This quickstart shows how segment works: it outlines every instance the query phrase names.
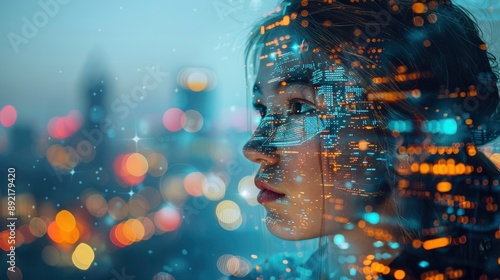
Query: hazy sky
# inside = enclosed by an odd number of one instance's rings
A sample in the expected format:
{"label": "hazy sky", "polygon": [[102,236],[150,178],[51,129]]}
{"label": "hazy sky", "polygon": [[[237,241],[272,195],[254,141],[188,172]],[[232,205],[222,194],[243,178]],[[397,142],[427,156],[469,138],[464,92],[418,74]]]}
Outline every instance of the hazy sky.
{"label": "hazy sky", "polygon": [[[277,0],[192,0],[188,1],[158,0],[139,1],[125,0],[58,0],[43,0],[39,1],[0,1],[0,108],[10,103],[17,108],[20,121],[31,122],[43,128],[51,117],[64,115],[73,109],[81,109],[83,72],[92,72],[95,66],[85,66],[91,57],[105,67],[113,83],[112,91],[115,96],[128,92],[142,81],[145,74],[145,67],[158,65],[161,70],[169,73],[169,77],[155,92],[155,97],[147,100],[141,110],[161,110],[176,87],[176,76],[183,67],[205,67],[213,70],[216,74],[218,82],[215,92],[219,99],[213,106],[244,105],[245,88],[242,49],[250,27],[255,20],[276,6]],[[497,37],[490,27],[498,22],[492,22],[500,13],[500,0],[463,0],[458,2],[466,6],[480,19],[488,17],[486,35],[490,37]],[[491,42],[494,49],[500,42]],[[37,31],[30,28],[31,24],[36,27]],[[37,20],[39,28],[34,25]]]}
{"label": "hazy sky", "polygon": [[[106,68],[113,81],[113,94],[128,92],[135,86],[142,83],[146,67],[158,65],[162,71],[170,74],[157,90],[165,99],[168,91],[173,91],[177,86],[175,82],[178,71],[184,67],[205,67],[213,70],[218,78],[217,94],[224,96],[224,105],[240,102],[245,90],[242,48],[252,22],[275,6],[276,1],[246,0],[231,1],[227,0],[196,0],[188,1],[156,0],[142,1],[112,0],[68,1],[43,0],[39,1],[0,1],[0,72],[0,108],[10,103],[18,109],[19,120],[33,122],[42,127],[52,116],[66,114],[71,110],[80,108],[81,83],[85,72],[93,71],[94,65],[84,68],[91,57]],[[152,98],[143,109],[148,111],[150,106],[161,106],[161,102]],[[39,3],[53,3],[45,8]],[[31,23],[37,30],[29,29]]]}

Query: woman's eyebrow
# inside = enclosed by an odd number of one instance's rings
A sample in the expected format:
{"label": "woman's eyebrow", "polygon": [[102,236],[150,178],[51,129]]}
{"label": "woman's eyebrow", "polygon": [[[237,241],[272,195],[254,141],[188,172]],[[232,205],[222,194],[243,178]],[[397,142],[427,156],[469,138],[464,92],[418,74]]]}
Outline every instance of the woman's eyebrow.
{"label": "woman's eyebrow", "polygon": [[[277,93],[280,89],[280,87],[286,87],[291,88],[307,86],[312,86],[311,82],[309,78],[297,78],[299,79],[292,77],[289,78],[277,83],[273,88],[273,91]],[[261,87],[258,83],[255,83],[253,87],[253,94],[254,96],[252,104],[254,108],[258,108],[262,101],[262,98],[265,98],[265,94],[262,90]]]}

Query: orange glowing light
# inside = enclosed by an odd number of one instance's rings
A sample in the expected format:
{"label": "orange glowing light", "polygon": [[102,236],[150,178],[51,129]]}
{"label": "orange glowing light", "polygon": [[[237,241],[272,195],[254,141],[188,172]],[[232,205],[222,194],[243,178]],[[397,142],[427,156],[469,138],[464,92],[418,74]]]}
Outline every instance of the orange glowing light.
{"label": "orange glowing light", "polygon": [[451,242],[451,239],[448,237],[440,237],[442,238],[438,238],[430,240],[423,242],[423,248],[426,250],[431,250],[448,246]]}
{"label": "orange glowing light", "polygon": [[1,232],[0,233],[0,248],[5,251],[8,252],[10,249],[10,245],[8,244],[9,236],[9,231],[5,230]]}
{"label": "orange glowing light", "polygon": [[134,242],[137,242],[143,239],[145,232],[144,228],[141,222],[136,219],[130,219],[125,222],[123,230],[124,231],[124,235],[130,240]]}
{"label": "orange glowing light", "polygon": [[451,190],[452,188],[452,184],[449,182],[439,182],[437,185],[437,190],[441,192],[447,192]]}
{"label": "orange glowing light", "polygon": [[422,242],[421,241],[416,239],[417,240],[413,240],[412,242],[412,246],[415,248],[420,248],[422,246]]}
{"label": "orange glowing light", "polygon": [[77,242],[80,237],[80,233],[78,229],[75,226],[71,232],[67,232],[61,231],[64,242],[71,244],[73,244]]}
{"label": "orange glowing light", "polygon": [[405,270],[396,270],[394,273],[394,277],[397,279],[403,279],[406,275],[407,274],[403,271]]}
{"label": "orange glowing light", "polygon": [[55,220],[58,227],[63,231],[68,232],[72,232],[73,230],[76,226],[76,220],[74,216],[70,212],[66,210],[61,210],[56,216]]}
{"label": "orange glowing light", "polygon": [[422,163],[420,166],[420,173],[422,174],[426,174],[430,172],[430,165],[427,163]]}
{"label": "orange glowing light", "polygon": [[[115,172],[115,176],[119,184],[123,186],[133,186],[141,183],[146,178],[145,172],[140,176],[134,176],[130,171],[127,166],[129,157],[135,154],[134,153],[130,154],[121,155],[116,158],[113,163],[113,168]],[[136,174],[141,173],[144,166],[140,166],[144,162],[141,160],[138,165],[132,158],[130,165],[132,171]],[[147,165],[147,160],[146,163]]]}
{"label": "orange glowing light", "polygon": [[358,142],[358,147],[361,151],[365,151],[367,150],[370,143],[369,142],[365,140],[362,140]]}
{"label": "orange glowing light", "polygon": [[413,3],[412,10],[416,13],[425,13],[427,10],[427,6],[423,3],[415,3],[414,5]]}
{"label": "orange glowing light", "polygon": [[117,239],[116,234],[116,230],[117,226],[116,225],[111,228],[109,235],[111,242],[116,246],[121,248],[126,246],[122,243]]}
{"label": "orange glowing light", "polygon": [[55,242],[60,244],[64,242],[63,236],[61,232],[56,223],[57,222],[51,222],[47,230],[47,233],[51,240]]}
{"label": "orange glowing light", "polygon": [[125,165],[127,170],[131,175],[135,177],[139,177],[143,175],[147,172],[148,168],[148,162],[144,156],[138,153],[132,153],[127,157]]}
{"label": "orange glowing light", "polygon": [[283,26],[286,26],[290,24],[290,17],[287,15],[285,15],[282,20],[281,23]]}
{"label": "orange glowing light", "polygon": [[116,227],[115,232],[115,236],[118,241],[122,244],[126,246],[132,244],[133,240],[131,240],[125,235],[124,228],[125,227],[124,223],[119,223]]}

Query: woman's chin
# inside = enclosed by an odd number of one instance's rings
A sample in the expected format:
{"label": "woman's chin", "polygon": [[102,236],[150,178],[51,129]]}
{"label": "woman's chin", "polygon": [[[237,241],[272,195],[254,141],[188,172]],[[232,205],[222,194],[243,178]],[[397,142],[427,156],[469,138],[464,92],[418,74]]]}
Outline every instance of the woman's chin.
{"label": "woman's chin", "polygon": [[321,236],[320,232],[315,232],[309,228],[306,228],[294,226],[290,226],[291,222],[288,220],[281,218],[275,214],[270,215],[268,214],[266,218],[266,225],[269,231],[274,235],[279,238],[286,240],[303,240],[315,238]]}

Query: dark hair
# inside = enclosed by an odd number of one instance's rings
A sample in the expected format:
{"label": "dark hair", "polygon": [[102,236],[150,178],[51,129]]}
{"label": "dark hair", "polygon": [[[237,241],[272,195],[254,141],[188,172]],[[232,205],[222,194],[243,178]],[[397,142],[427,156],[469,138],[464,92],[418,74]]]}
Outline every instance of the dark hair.
{"label": "dark hair", "polygon": [[[341,65],[365,88],[366,97],[380,102],[382,110],[377,114],[386,126],[391,119],[406,119],[414,122],[415,132],[393,136],[404,140],[397,146],[393,145],[393,154],[402,143],[407,146],[440,143],[444,146],[461,141],[463,153],[451,153],[449,158],[464,163],[474,169],[463,176],[395,174],[391,194],[399,193],[404,187],[414,199],[402,196],[395,197],[397,209],[404,230],[415,231],[408,234],[410,243],[415,236],[426,238],[416,229],[431,228],[436,221],[451,228],[446,234],[453,237],[467,236],[467,245],[455,253],[475,267],[494,267],[498,257],[492,258],[490,254],[499,248],[498,239],[493,238],[500,225],[499,210],[491,211],[480,206],[463,209],[456,205],[448,206],[435,185],[444,180],[454,185],[449,194],[463,196],[466,202],[480,204],[490,198],[495,203],[499,202],[499,171],[484,155],[475,152],[475,146],[486,144],[500,135],[500,101],[497,85],[498,80],[496,59],[488,50],[479,28],[472,15],[450,1],[381,0],[365,1],[341,0],[285,0],[278,11],[265,19],[252,31],[246,50],[247,65],[258,61],[260,46],[276,34],[277,26],[286,25],[288,30],[298,34],[307,41],[314,50],[323,53],[332,64]],[[426,120],[442,118],[444,113],[457,120],[459,128],[453,136],[446,136],[421,130]],[[475,221],[460,223],[447,218],[452,214],[446,211],[452,208],[464,210],[462,215],[469,217]],[[438,161],[439,153],[428,155],[426,161]],[[413,182],[408,186],[398,186],[396,180]],[[421,222],[415,227],[409,217],[413,217]],[[392,161],[393,168],[397,168],[397,158]],[[423,161],[417,155],[415,162]]]}
{"label": "dark hair", "polygon": [[358,78],[368,92],[392,92],[411,91],[416,89],[420,91],[418,99],[404,100],[385,105],[393,114],[412,115],[420,114],[425,118],[432,116],[436,109],[445,109],[463,118],[472,120],[471,130],[463,134],[466,138],[470,136],[477,145],[485,144],[498,136],[499,132],[500,115],[499,98],[497,84],[497,65],[495,57],[487,51],[487,46],[481,38],[481,33],[472,15],[449,1],[430,1],[426,3],[407,0],[393,1],[388,0],[366,1],[352,1],[348,0],[326,1],[291,0],[282,2],[280,11],[267,18],[254,29],[247,45],[246,58],[256,57],[255,47],[265,42],[274,27],[286,24],[316,48],[328,54],[332,63],[341,64]]}

